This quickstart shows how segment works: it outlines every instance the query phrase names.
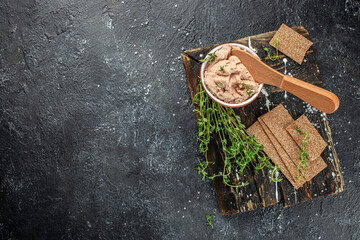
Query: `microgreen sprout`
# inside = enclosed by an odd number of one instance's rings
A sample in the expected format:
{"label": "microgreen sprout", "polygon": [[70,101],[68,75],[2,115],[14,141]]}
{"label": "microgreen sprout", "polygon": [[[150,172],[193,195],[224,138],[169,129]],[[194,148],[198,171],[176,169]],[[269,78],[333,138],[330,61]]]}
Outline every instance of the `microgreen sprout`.
{"label": "microgreen sprout", "polygon": [[267,58],[266,56],[265,60],[269,60],[273,61],[277,60],[280,61],[278,54],[278,47],[277,49],[278,43],[278,37],[275,37],[274,40],[275,50],[276,48],[275,53],[271,54],[271,49],[266,48],[266,47],[263,48],[266,53],[267,53]]}
{"label": "microgreen sprout", "polygon": [[300,157],[299,156],[300,161],[297,167],[298,177],[297,175],[298,181],[305,179],[305,174],[306,168],[308,165],[307,158],[308,160],[308,155],[306,150],[305,149],[306,146],[308,142],[307,140],[308,134],[308,132],[299,128],[296,125],[296,131],[297,131],[303,134],[303,136],[301,144],[301,149],[299,153]]}
{"label": "microgreen sprout", "polygon": [[225,73],[225,71],[224,66],[220,66],[220,70],[217,71],[221,71]]}
{"label": "microgreen sprout", "polygon": [[214,61],[217,56],[213,53],[209,53],[207,57],[198,61],[200,61],[202,63],[206,61]]}
{"label": "microgreen sprout", "polygon": [[206,224],[212,227],[212,230],[214,228],[212,223],[213,219],[213,216],[212,215],[208,215],[207,213],[206,217],[205,215],[207,223]]}

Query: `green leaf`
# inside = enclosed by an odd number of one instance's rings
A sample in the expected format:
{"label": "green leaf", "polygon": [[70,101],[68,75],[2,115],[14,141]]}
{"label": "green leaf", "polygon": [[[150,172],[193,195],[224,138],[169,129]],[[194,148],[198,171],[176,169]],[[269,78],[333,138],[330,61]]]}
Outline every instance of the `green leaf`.
{"label": "green leaf", "polygon": [[210,58],[209,61],[214,61],[217,56],[215,54],[211,53],[209,54]]}
{"label": "green leaf", "polygon": [[205,215],[207,223],[206,224],[212,227],[213,230],[213,223],[212,225],[213,217],[214,216],[206,214],[206,217]]}

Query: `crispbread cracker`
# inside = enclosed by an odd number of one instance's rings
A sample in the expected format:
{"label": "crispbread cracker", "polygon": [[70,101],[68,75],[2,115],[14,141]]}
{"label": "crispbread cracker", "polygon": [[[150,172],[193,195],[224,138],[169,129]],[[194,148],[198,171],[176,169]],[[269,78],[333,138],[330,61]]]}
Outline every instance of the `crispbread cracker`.
{"label": "crispbread cracker", "polygon": [[307,145],[306,145],[305,149],[309,156],[320,156],[322,152],[323,152],[327,145],[327,144],[323,139],[319,133],[314,127],[309,120],[305,115],[302,115],[302,116],[288,126],[286,129],[301,149],[302,144],[303,134],[303,133],[297,131],[296,128],[297,127],[304,131],[306,130],[308,133],[307,141],[308,141]]}
{"label": "crispbread cracker", "polygon": [[291,159],[296,163],[299,157],[299,153],[300,149],[291,136],[285,129],[289,125],[294,121],[291,116],[283,106],[284,105],[280,104],[269,112],[260,117],[275,137],[285,150]]}
{"label": "crispbread cracker", "polygon": [[[297,167],[296,163],[292,160],[278,141],[266,125],[262,120],[263,119],[259,118],[258,121],[273,147],[277,153],[285,167],[286,171],[290,174],[290,177],[286,177],[295,188],[296,189],[300,188],[306,181],[306,179],[300,180],[302,181],[297,181],[296,175],[297,177],[298,173],[296,166]],[[265,144],[264,147],[265,149]]]}
{"label": "crispbread cracker", "polygon": [[300,160],[300,147],[295,143],[290,134],[284,129],[294,121],[290,115],[282,105],[279,105],[272,110],[268,113],[260,117],[259,121],[268,137],[271,141],[274,147],[277,151],[283,162],[292,176],[299,183],[292,185],[297,189],[299,184],[303,185],[305,181],[309,181],[325,168],[327,166],[323,159],[319,155],[315,157],[310,161],[310,156],[309,154],[308,165],[304,174],[305,179],[298,181],[299,173],[297,170]]}
{"label": "crispbread cracker", "polygon": [[270,43],[271,46],[275,47],[275,45],[274,38],[278,37],[278,42],[277,49],[298,63],[301,64],[307,51],[313,43],[289,27],[284,24],[283,23],[271,40]]}
{"label": "crispbread cracker", "polygon": [[264,151],[271,159],[273,163],[278,165],[281,170],[283,174],[297,190],[301,185],[298,184],[293,178],[286,166],[283,162],[277,151],[270,140],[262,127],[259,122],[260,121],[257,121],[251,126],[246,130],[250,135],[255,135],[255,140],[260,143],[264,145]]}
{"label": "crispbread cracker", "polygon": [[315,161],[310,162],[306,169],[305,174],[305,178],[308,182],[309,181],[317,175],[323,170],[327,167],[327,165],[325,161],[319,155],[319,157],[314,160]]}

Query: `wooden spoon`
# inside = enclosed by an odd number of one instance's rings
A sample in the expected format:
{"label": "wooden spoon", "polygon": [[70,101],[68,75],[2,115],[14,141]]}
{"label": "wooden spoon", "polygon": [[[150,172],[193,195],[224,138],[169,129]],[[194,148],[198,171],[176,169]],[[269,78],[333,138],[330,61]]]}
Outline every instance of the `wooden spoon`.
{"label": "wooden spoon", "polygon": [[267,84],[279,87],[289,92],[318,109],[326,113],[333,113],[338,109],[339,105],[339,100],[337,96],[329,91],[308,83],[281,73],[273,69],[254,56],[250,54],[245,51],[237,49],[232,49],[230,54],[238,57],[248,70],[256,82]]}

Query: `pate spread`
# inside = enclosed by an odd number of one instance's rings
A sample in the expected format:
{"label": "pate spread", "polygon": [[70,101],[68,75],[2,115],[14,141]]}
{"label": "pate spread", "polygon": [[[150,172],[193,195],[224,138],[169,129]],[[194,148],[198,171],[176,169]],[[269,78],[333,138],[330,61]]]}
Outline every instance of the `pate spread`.
{"label": "pate spread", "polygon": [[204,80],[207,88],[214,96],[223,101],[229,103],[239,103],[245,101],[257,92],[259,88],[259,84],[255,81],[248,71],[246,67],[241,63],[240,59],[235,56],[230,55],[231,49],[241,49],[234,46],[228,45],[224,45],[223,47],[215,52],[216,57],[215,57],[214,61],[208,61],[204,73],[205,78]]}

